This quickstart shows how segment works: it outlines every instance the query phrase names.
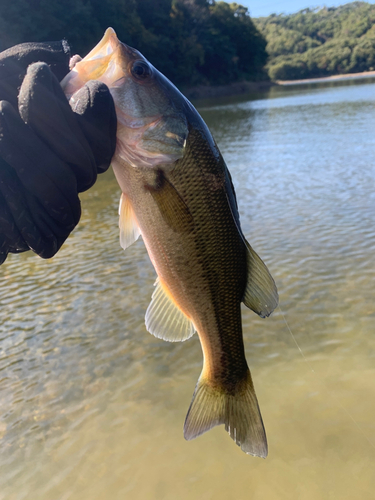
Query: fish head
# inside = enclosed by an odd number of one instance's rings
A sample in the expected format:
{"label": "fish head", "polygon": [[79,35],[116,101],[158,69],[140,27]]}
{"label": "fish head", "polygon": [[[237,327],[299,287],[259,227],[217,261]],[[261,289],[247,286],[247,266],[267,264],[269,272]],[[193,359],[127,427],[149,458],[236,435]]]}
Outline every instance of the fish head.
{"label": "fish head", "polygon": [[108,27],[103,38],[85,58],[73,60],[74,67],[61,82],[62,87],[73,108],[75,104],[75,93],[90,80],[99,80],[107,85],[114,100],[118,122],[117,135],[117,146],[115,156],[121,158],[134,167],[151,168],[162,165],[166,168],[172,169],[176,161],[183,157],[188,133],[188,126],[181,99],[183,97],[175,87],[138,51],[119,41],[114,30]]}

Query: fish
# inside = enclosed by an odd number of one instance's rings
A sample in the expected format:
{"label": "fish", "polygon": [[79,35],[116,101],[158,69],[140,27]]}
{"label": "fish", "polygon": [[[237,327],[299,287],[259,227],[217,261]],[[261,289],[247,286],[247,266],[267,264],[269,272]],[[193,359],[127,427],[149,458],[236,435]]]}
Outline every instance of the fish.
{"label": "fish", "polygon": [[241,229],[237,200],[231,176],[217,145],[207,126],[195,108],[174,85],[138,51],[119,41],[114,30],[109,27],[99,44],[85,57],[77,62],[61,84],[74,110],[75,92],[90,80],[100,80],[108,86],[114,100],[118,122],[116,151],[111,165],[122,192],[119,210],[120,244],[125,250],[141,235],[157,275],[155,286],[145,317],[146,329],[156,337],[171,342],[185,341],[197,332],[203,352],[203,365],[184,424],[184,436],[187,441],[193,439],[214,427],[223,424],[233,440],[247,454],[265,458],[268,452],[266,434],[252,379],[245,355],[242,327],[241,302],[261,317],[268,317],[278,304],[278,291],[269,270],[247,241]]}

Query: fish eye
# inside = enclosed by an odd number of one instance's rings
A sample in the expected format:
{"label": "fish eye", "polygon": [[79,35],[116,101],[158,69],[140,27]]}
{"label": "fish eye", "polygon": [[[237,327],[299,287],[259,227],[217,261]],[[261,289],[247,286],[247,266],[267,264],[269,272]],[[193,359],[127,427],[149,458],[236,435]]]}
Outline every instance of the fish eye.
{"label": "fish eye", "polygon": [[149,66],[145,61],[139,60],[134,62],[132,68],[131,67],[131,72],[134,77],[138,79],[144,79],[148,78],[151,74],[151,70]]}

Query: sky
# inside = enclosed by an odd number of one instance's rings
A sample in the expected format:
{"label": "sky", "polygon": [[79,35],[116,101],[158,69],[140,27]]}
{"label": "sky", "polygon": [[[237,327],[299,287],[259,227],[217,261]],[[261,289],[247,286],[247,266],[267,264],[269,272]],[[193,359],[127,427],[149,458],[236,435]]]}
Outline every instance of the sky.
{"label": "sky", "polygon": [[[273,13],[293,13],[305,8],[321,6],[334,7],[348,3],[348,0],[282,0],[225,0],[228,2],[237,1],[235,2],[246,6],[249,10],[251,17],[267,16]],[[375,3],[375,0],[366,1],[369,3]]]}

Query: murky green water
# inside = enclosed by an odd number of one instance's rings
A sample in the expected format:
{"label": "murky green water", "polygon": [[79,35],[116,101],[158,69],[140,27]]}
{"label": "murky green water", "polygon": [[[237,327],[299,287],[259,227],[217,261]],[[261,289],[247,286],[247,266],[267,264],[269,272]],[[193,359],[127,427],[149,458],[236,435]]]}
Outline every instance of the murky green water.
{"label": "murky green water", "polygon": [[270,452],[267,461],[244,455],[220,427],[189,443],[183,439],[182,425],[203,362],[198,338],[174,345],[153,338],[144,328],[144,315],[152,293],[155,275],[141,240],[124,253],[118,245],[117,210],[119,191],[111,171],[103,176],[94,188],[83,196],[84,213],[81,224],[54,259],[45,262],[31,254],[12,256],[0,269],[0,500],[74,500],[185,500],[270,500],[373,499],[375,487],[375,84],[275,90],[257,100],[236,99],[200,107],[231,169],[239,203],[244,232],[270,268],[279,287],[281,308],[304,356],[299,351],[279,309],[266,321],[243,309],[245,345],[268,435]]}

